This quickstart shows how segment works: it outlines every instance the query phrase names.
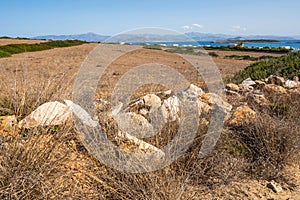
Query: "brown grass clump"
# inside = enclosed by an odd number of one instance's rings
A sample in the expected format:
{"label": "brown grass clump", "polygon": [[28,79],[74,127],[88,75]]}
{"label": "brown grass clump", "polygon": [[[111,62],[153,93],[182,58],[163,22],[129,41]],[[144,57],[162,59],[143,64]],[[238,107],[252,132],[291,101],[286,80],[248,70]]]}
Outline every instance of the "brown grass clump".
{"label": "brown grass clump", "polygon": [[249,163],[247,170],[252,177],[256,178],[269,180],[276,179],[280,179],[284,178],[283,171],[287,164],[291,163],[298,163],[300,154],[300,122],[299,118],[300,114],[299,105],[300,107],[299,97],[287,96],[285,98],[279,97],[270,99],[270,104],[263,109],[259,105],[253,106],[257,114],[256,120],[251,123],[249,123],[236,127],[232,127],[232,140],[237,142],[240,146],[235,146],[237,147],[236,151],[240,151],[247,158]]}

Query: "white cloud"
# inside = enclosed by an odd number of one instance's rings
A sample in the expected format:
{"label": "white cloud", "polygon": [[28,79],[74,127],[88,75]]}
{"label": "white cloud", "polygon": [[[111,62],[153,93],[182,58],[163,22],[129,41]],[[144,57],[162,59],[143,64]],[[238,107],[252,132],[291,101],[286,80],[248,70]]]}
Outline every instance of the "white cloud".
{"label": "white cloud", "polygon": [[242,27],[238,25],[234,25],[236,26],[231,26],[231,29],[229,29],[233,32],[244,31],[248,30],[244,27]]}
{"label": "white cloud", "polygon": [[195,23],[190,25],[185,25],[180,28],[187,30],[196,29],[198,29],[205,27],[204,26],[200,24]]}
{"label": "white cloud", "polygon": [[186,30],[190,30],[194,28],[193,27],[188,25],[184,25],[186,26],[182,26],[181,28]]}
{"label": "white cloud", "polygon": [[191,25],[194,27],[199,28],[203,28],[204,26],[200,24],[195,23]]}

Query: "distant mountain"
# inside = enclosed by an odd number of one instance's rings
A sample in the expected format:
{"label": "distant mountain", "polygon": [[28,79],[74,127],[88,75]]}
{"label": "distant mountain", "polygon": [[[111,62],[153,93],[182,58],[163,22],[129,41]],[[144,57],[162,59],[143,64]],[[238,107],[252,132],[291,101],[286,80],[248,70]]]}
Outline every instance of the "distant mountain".
{"label": "distant mountain", "polygon": [[108,39],[108,42],[112,42],[116,43],[125,42],[131,43],[136,42],[142,43],[153,42],[184,42],[193,40],[198,41],[217,41],[240,40],[291,40],[300,39],[300,35],[292,37],[286,36],[261,35],[257,35],[241,36],[237,35],[217,34],[207,33],[193,32],[189,32],[184,34],[169,34],[165,35],[159,34],[123,34],[115,36],[111,39],[110,36],[106,36],[93,33],[80,34],[76,35],[50,35],[33,37],[32,39],[40,39],[63,40],[67,40],[74,39],[81,40],[89,42],[102,42]]}
{"label": "distant mountain", "polygon": [[59,40],[75,40],[73,39],[80,40],[90,42],[100,42],[104,41],[110,37],[111,36],[106,36],[100,35],[93,33],[85,33],[87,34],[70,35],[55,35],[37,36],[32,38],[32,39],[36,39]]}
{"label": "distant mountain", "polygon": [[227,39],[236,37],[238,37],[233,35],[219,34],[206,33],[192,32],[187,32],[189,33],[185,33],[185,35],[197,41],[210,41],[223,40],[227,40]]}
{"label": "distant mountain", "polygon": [[246,36],[244,37],[248,40],[295,40],[295,38],[294,37],[286,36],[281,36],[265,35],[249,35],[251,36]]}
{"label": "distant mountain", "polygon": [[120,43],[121,42],[134,43],[138,43],[157,42],[193,42],[193,39],[192,39],[188,37],[183,34],[168,34],[164,35],[158,34],[121,34],[108,39],[108,42]]}
{"label": "distant mountain", "polygon": [[[206,33],[192,32],[188,32],[190,33],[186,33],[186,35],[198,41],[208,41],[227,40],[269,40],[293,40],[297,39],[294,37],[286,36],[282,36],[264,35],[257,35],[241,36],[235,35],[217,34]],[[299,37],[300,39],[300,36]]]}

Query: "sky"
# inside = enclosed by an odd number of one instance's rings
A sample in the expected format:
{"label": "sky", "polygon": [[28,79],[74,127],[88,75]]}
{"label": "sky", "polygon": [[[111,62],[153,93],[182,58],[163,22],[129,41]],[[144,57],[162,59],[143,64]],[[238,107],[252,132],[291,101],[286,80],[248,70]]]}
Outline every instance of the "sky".
{"label": "sky", "polygon": [[23,37],[30,37],[44,35],[78,34],[92,32],[103,35],[112,35],[132,29],[144,27],[157,27],[169,29],[184,33],[188,32],[219,33],[237,35],[274,35],[289,36],[300,35],[300,17],[299,12],[300,4],[300,0],[208,0],[204,1],[200,0],[97,0],[0,0],[0,36]]}

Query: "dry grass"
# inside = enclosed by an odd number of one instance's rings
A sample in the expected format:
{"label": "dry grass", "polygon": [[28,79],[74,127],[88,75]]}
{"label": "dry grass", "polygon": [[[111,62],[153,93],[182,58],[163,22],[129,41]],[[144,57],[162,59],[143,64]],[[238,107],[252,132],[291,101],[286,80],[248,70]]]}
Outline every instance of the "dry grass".
{"label": "dry grass", "polygon": [[247,170],[252,177],[260,179],[272,180],[273,179],[285,179],[288,177],[284,177],[283,170],[289,163],[299,163],[300,155],[300,125],[299,117],[300,113],[299,106],[300,106],[299,95],[289,97],[288,94],[284,99],[281,95],[276,97],[275,95],[269,98],[270,102],[270,106],[263,108],[259,105],[253,105],[253,102],[249,102],[256,111],[257,113],[257,119],[250,124],[246,124],[236,127],[231,127],[232,131],[231,133],[232,137],[231,140],[236,141],[239,146],[237,144],[235,150],[242,154],[247,158],[249,162]]}
{"label": "dry grass", "polygon": [[47,40],[36,40],[20,39],[8,39],[0,38],[0,46],[2,46],[12,44],[34,44],[47,42]]}
{"label": "dry grass", "polygon": [[[202,160],[197,157],[207,126],[199,127],[198,134],[188,151],[181,157],[169,166],[155,172],[139,174],[124,173],[105,166],[90,156],[80,141],[71,123],[58,127],[49,127],[21,130],[12,130],[11,135],[0,135],[0,199],[7,199],[216,199],[221,198],[233,199],[237,194],[245,191],[238,190],[227,192],[231,183],[251,179],[274,179],[284,181],[283,170],[287,163],[299,161],[299,123],[299,97],[295,96],[287,101],[273,99],[273,105],[263,110],[257,110],[258,118],[256,122],[238,127],[226,127],[216,147],[210,155]],[[45,76],[31,78],[22,74],[7,74],[8,80],[1,80],[0,110],[4,114],[15,114],[21,119],[44,102],[69,98],[73,79],[68,76],[67,81],[64,73],[49,73]],[[147,141],[160,147],[171,140],[176,133],[178,125],[174,124],[167,124],[161,133]],[[115,124],[105,117],[105,113],[102,109],[100,121],[105,131],[112,135],[118,131]],[[219,190],[225,191],[227,196],[220,196]],[[158,88],[152,88],[155,92]]]}

